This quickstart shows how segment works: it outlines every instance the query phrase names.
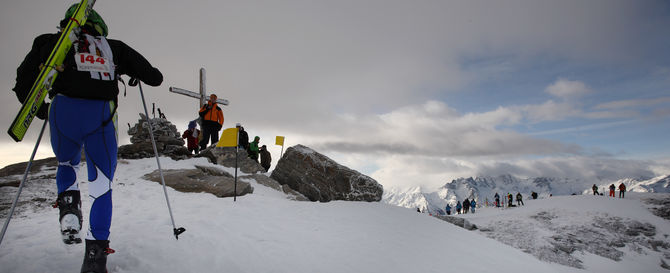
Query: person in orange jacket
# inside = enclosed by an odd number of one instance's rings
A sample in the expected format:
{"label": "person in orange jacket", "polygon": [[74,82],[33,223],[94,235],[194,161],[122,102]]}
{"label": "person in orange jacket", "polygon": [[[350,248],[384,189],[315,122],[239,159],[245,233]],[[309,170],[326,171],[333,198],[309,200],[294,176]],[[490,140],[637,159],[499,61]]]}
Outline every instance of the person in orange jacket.
{"label": "person in orange jacket", "polygon": [[199,114],[202,119],[202,125],[201,123],[202,133],[202,139],[200,145],[201,151],[207,148],[207,145],[211,138],[211,143],[215,145],[219,140],[219,132],[223,126],[224,120],[223,114],[221,108],[216,104],[217,97],[215,94],[211,94],[208,103],[203,105],[200,110]]}
{"label": "person in orange jacket", "polygon": [[626,191],[626,187],[622,182],[619,186],[619,198],[624,198],[624,196]]}

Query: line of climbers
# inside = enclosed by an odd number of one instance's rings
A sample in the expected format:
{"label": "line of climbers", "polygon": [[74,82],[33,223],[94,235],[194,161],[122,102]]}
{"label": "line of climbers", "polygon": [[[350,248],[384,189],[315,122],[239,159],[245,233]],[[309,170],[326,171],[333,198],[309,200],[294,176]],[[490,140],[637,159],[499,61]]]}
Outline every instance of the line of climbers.
{"label": "line of climbers", "polygon": [[[619,190],[619,198],[624,198],[625,196],[626,188],[625,184],[621,183],[620,184],[618,188]],[[615,197],[615,193],[616,187],[613,183],[609,187],[609,197]],[[594,195],[603,195],[603,194],[598,192],[598,188],[596,184],[594,184],[592,188],[593,194]]]}
{"label": "line of climbers", "polygon": [[[494,202],[490,204],[487,196],[485,202],[485,206],[488,207],[489,205],[497,207],[509,207],[524,206],[522,193],[519,192],[515,195],[517,204],[515,205],[513,204],[514,198],[512,194],[508,193],[506,197],[508,203],[501,202],[501,196],[496,192],[494,196]],[[453,207],[448,203],[445,208],[446,214],[451,215],[452,208],[456,209],[456,214],[467,214],[468,212],[475,213],[476,203],[475,199],[473,198],[470,200],[466,198],[463,202],[457,200],[457,204]],[[625,184],[621,183],[618,187],[619,191],[619,198],[624,198],[625,196],[626,188]],[[609,197],[615,197],[615,191],[617,187],[613,183],[609,187]],[[593,195],[604,195],[598,192],[598,188],[595,183],[592,188]],[[534,190],[531,194],[532,199],[538,199],[538,194]],[[417,208],[417,212],[422,212],[421,209]]]}

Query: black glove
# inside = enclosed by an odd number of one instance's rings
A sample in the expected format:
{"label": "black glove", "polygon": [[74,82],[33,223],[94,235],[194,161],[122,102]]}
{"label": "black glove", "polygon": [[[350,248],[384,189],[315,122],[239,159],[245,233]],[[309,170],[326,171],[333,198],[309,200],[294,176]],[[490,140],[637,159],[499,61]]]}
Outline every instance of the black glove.
{"label": "black glove", "polygon": [[43,120],[47,119],[49,113],[49,109],[50,103],[43,103],[37,112],[36,116],[40,119]]}

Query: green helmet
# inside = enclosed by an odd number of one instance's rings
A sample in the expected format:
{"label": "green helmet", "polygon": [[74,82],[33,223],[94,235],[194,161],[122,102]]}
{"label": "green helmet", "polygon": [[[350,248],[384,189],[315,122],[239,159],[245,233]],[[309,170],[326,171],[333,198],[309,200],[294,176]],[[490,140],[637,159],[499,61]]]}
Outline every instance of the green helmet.
{"label": "green helmet", "polygon": [[[95,10],[91,10],[91,12],[88,17],[85,25],[88,25],[95,29],[101,35],[106,37],[108,34],[108,29],[106,24],[102,18]],[[69,20],[74,14],[78,5],[79,4],[74,4],[66,11],[64,20]]]}

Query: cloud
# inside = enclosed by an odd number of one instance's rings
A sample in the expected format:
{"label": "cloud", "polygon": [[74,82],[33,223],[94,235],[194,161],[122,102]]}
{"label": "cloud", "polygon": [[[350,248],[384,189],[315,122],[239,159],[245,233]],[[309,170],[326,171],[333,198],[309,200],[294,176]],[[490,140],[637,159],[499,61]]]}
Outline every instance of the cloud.
{"label": "cloud", "polygon": [[596,105],[593,109],[616,109],[629,108],[650,107],[655,106],[661,104],[666,104],[670,103],[670,97],[660,97],[662,98],[640,99],[634,99],[613,101]]}
{"label": "cloud", "polygon": [[657,175],[651,168],[658,164],[652,161],[638,160],[626,160],[610,158],[575,156],[569,156],[567,157],[550,157],[538,159],[522,159],[505,161],[487,162],[478,165],[477,172],[480,175],[498,175],[507,173],[518,176],[525,177],[537,177],[541,176],[552,177],[561,177],[598,180],[614,180],[624,178],[651,177]]}
{"label": "cloud", "polygon": [[554,83],[546,88],[545,92],[557,97],[566,99],[569,98],[574,98],[586,95],[594,92],[589,88],[583,82],[577,81],[572,81],[565,79],[559,79]]}
{"label": "cloud", "polygon": [[529,133],[529,135],[537,136],[541,135],[562,134],[564,133],[579,132],[594,130],[598,130],[620,126],[630,124],[636,122],[636,120],[624,120],[622,121],[618,121],[601,123],[597,123],[579,126],[562,128],[541,131],[537,132]]}
{"label": "cloud", "polygon": [[360,153],[382,155],[394,154],[407,155],[423,155],[435,157],[462,156],[503,156],[563,154],[581,154],[583,149],[576,145],[528,136],[513,131],[496,129],[500,126],[518,124],[522,118],[522,113],[508,108],[501,107],[489,112],[460,114],[443,103],[436,101],[430,101],[423,104],[407,106],[380,115],[350,115],[333,119],[326,122],[331,129],[326,132],[318,132],[327,136],[309,141],[311,145],[318,149],[343,153]]}
{"label": "cloud", "polygon": [[576,156],[553,156],[541,158],[521,158],[499,159],[494,160],[477,158],[439,158],[423,156],[401,156],[395,155],[386,157],[368,157],[380,168],[370,175],[387,188],[395,187],[402,188],[419,185],[427,189],[435,189],[457,178],[475,176],[498,176],[504,174],[509,174],[520,177],[545,177],[568,178],[590,180],[594,183],[601,181],[609,181],[624,178],[648,178],[663,175],[667,175],[670,171],[667,167],[667,160],[627,160],[604,157]]}
{"label": "cloud", "polygon": [[572,117],[576,117],[582,115],[583,111],[576,106],[573,102],[557,102],[550,100],[538,105],[527,105],[516,107],[519,111],[523,111],[526,119],[532,123],[536,123],[548,121],[557,121]]}

